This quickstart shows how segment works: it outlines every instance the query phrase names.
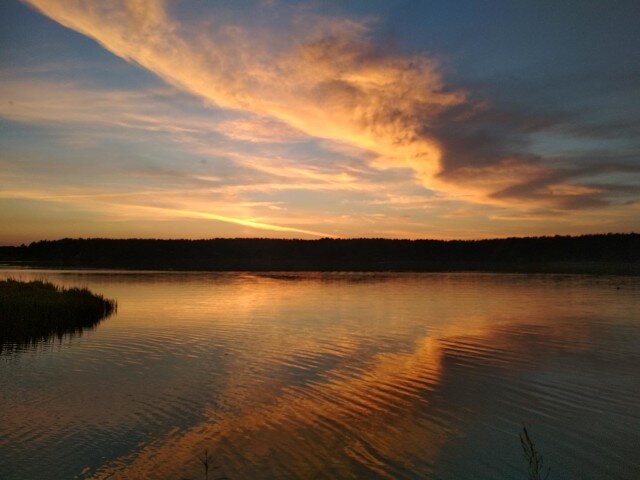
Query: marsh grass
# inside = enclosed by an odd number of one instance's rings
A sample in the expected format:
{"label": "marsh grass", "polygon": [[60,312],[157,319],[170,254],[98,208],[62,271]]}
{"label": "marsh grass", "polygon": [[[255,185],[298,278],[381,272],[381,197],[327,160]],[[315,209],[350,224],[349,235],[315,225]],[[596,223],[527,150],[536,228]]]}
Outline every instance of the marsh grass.
{"label": "marsh grass", "polygon": [[64,288],[40,280],[24,282],[13,279],[0,280],[0,349],[7,344],[29,344],[56,335],[60,337],[67,333],[76,333],[85,328],[93,326],[116,310],[117,306],[116,302],[95,294],[84,288]]}

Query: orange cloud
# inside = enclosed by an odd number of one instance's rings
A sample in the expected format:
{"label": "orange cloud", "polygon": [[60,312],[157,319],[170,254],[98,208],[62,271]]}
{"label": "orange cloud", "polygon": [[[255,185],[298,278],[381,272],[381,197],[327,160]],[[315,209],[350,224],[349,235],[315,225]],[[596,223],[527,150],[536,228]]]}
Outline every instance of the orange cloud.
{"label": "orange cloud", "polygon": [[246,111],[282,122],[310,136],[347,143],[375,153],[377,167],[411,167],[428,187],[437,186],[435,176],[441,169],[441,153],[436,140],[424,136],[420,131],[424,124],[448,108],[460,104],[466,96],[462,91],[451,92],[444,90],[436,62],[424,56],[397,56],[380,54],[367,38],[367,25],[328,19],[316,25],[309,35],[291,39],[292,47],[279,48],[275,40],[266,46],[240,27],[217,25],[206,31],[184,26],[171,19],[162,1],[153,0],[123,0],[105,3],[88,3],[77,0],[27,0],[29,4],[61,24],[93,38],[116,55],[142,66],[182,89],[205,98],[220,107]]}
{"label": "orange cloud", "polygon": [[[357,421],[359,438],[342,443],[328,432],[325,441],[336,443],[323,448],[342,449],[357,462],[376,468],[367,454],[371,452],[403,462],[406,454],[418,448],[431,458],[435,458],[444,440],[442,436],[431,434],[423,426],[431,421],[423,418],[421,423],[417,423],[413,414],[422,401],[421,392],[432,389],[440,381],[442,355],[439,343],[436,339],[425,337],[418,341],[414,351],[407,353],[384,353],[375,358],[371,368],[353,375],[345,375],[338,372],[331,378],[299,388],[288,386],[278,376],[272,379],[273,385],[266,389],[262,384],[252,385],[253,391],[260,392],[260,398],[271,399],[257,406],[252,402],[235,405],[236,413],[220,416],[218,412],[211,412],[211,419],[197,424],[185,431],[170,435],[144,447],[136,454],[118,459],[94,474],[92,478],[145,478],[157,471],[179,476],[192,461],[194,453],[207,446],[219,454],[229,448],[236,455],[241,451],[245,465],[233,465],[238,473],[272,453],[274,446],[288,451],[288,469],[319,473],[326,469],[325,462],[310,466],[308,457],[301,456],[297,443],[306,428],[329,428],[332,424],[349,431]],[[274,362],[295,362],[295,356],[303,354],[311,358],[321,357],[326,347],[310,342],[304,349],[299,347],[293,352],[288,351],[268,360]],[[235,397],[234,390],[247,387],[230,381],[226,394]],[[273,355],[284,347],[280,344],[277,349],[259,353]],[[280,387],[282,393],[273,399],[274,386]],[[336,350],[354,348],[347,345],[335,345]],[[348,476],[349,465],[342,465],[343,475]],[[402,404],[404,409],[397,409],[398,404]]]}
{"label": "orange cloud", "polygon": [[306,137],[303,133],[294,129],[283,123],[267,118],[260,117],[249,119],[239,119],[224,121],[219,124],[216,129],[231,139],[252,142],[266,142],[270,143],[289,142],[305,139]]}

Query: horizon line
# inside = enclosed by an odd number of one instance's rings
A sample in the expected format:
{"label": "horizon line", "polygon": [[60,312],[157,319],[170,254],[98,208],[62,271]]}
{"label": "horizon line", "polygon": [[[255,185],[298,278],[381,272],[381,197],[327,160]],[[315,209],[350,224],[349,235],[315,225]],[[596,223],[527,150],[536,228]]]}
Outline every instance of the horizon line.
{"label": "horizon line", "polygon": [[505,240],[530,239],[567,238],[576,238],[600,236],[627,235],[640,235],[640,232],[630,231],[628,232],[611,232],[597,233],[571,234],[527,235],[499,237],[469,238],[450,238],[446,239],[430,238],[400,238],[378,237],[323,237],[310,239],[306,238],[242,237],[212,237],[190,238],[128,237],[63,237],[55,239],[46,239],[34,240],[28,243],[12,244],[0,244],[0,248],[14,248],[27,247],[33,244],[44,242],[79,241],[105,240],[110,241],[181,241],[190,242],[223,240],[279,241],[296,241],[309,242],[332,241],[352,241],[365,240],[417,242],[422,241],[445,242],[475,242]]}

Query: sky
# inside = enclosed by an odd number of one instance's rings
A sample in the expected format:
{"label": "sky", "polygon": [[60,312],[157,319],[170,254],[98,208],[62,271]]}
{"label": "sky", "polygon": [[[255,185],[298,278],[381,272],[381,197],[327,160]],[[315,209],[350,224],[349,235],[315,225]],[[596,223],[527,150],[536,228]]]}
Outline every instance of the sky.
{"label": "sky", "polygon": [[250,237],[317,238],[321,237],[468,238],[640,231],[640,36],[637,32],[640,4],[635,1],[348,1],[223,0],[212,2],[177,0],[4,0],[0,4],[0,244],[9,245],[62,237],[171,238]]}

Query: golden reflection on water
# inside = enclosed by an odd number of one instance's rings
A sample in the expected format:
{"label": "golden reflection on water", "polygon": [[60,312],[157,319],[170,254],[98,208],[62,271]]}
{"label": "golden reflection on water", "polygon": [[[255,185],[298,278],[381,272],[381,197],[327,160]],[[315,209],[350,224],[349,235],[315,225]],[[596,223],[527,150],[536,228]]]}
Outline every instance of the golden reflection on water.
{"label": "golden reflection on water", "polygon": [[[287,468],[309,478],[314,478],[329,471],[336,475],[348,475],[348,464],[331,465],[332,453],[342,449],[357,462],[365,462],[375,469],[379,455],[399,462],[415,448],[420,448],[420,453],[430,452],[429,456],[436,455],[439,441],[437,435],[425,435],[425,425],[415,423],[413,404],[426,401],[420,395],[438,381],[440,353],[437,340],[424,338],[411,354],[380,354],[369,370],[348,376],[338,375],[330,380],[296,388],[283,387],[279,396],[272,398],[272,384],[265,392],[257,384],[253,390],[253,398],[246,398],[244,404],[235,405],[236,414],[222,416],[212,411],[210,418],[176,437],[172,437],[157,445],[148,446],[124,466],[119,465],[115,470],[106,469],[97,478],[145,478],[153,475],[154,471],[177,472],[185,471],[193,462],[193,454],[207,448],[219,456],[241,451],[243,460],[264,465],[274,449],[287,453]],[[306,433],[322,438],[311,446],[313,453],[301,448]],[[235,464],[232,471],[241,472],[246,468],[241,464]],[[358,432],[351,438],[344,434],[354,430]],[[269,399],[269,401],[256,404],[256,399]],[[226,393],[235,398],[232,392]]]}
{"label": "golden reflection on water", "polygon": [[[521,420],[548,419],[550,429],[557,428],[549,419],[574,406],[580,411],[629,407],[633,390],[625,380],[640,351],[620,337],[640,338],[632,309],[640,305],[638,280],[597,280],[581,277],[494,275],[337,275],[157,274],[62,272],[12,272],[12,276],[46,276],[61,283],[85,285],[119,301],[119,314],[92,331],[47,354],[25,352],[18,363],[30,356],[37,367],[41,356],[72,370],[65,375],[55,367],[34,369],[42,375],[33,384],[47,387],[38,391],[25,382],[26,402],[2,399],[8,408],[0,432],[18,432],[3,442],[53,450],[84,435],[94,448],[112,448],[104,460],[76,459],[92,478],[175,478],[200,475],[195,456],[207,448],[230,478],[400,478],[454,471],[460,476],[451,445],[501,432],[502,452],[481,469],[461,471],[470,478],[517,477],[518,445],[510,443]],[[614,371],[603,385],[575,370],[566,381],[565,365],[593,370],[592,376]],[[601,457],[624,456],[624,449],[602,446]],[[134,433],[143,439],[125,449],[112,447],[125,444]],[[580,396],[599,389],[602,393],[582,401]],[[625,468],[632,468],[633,459],[617,460]],[[599,357],[606,357],[606,365],[593,366]],[[618,428],[628,438],[630,430],[623,426]],[[586,450],[575,457],[593,456]]]}

